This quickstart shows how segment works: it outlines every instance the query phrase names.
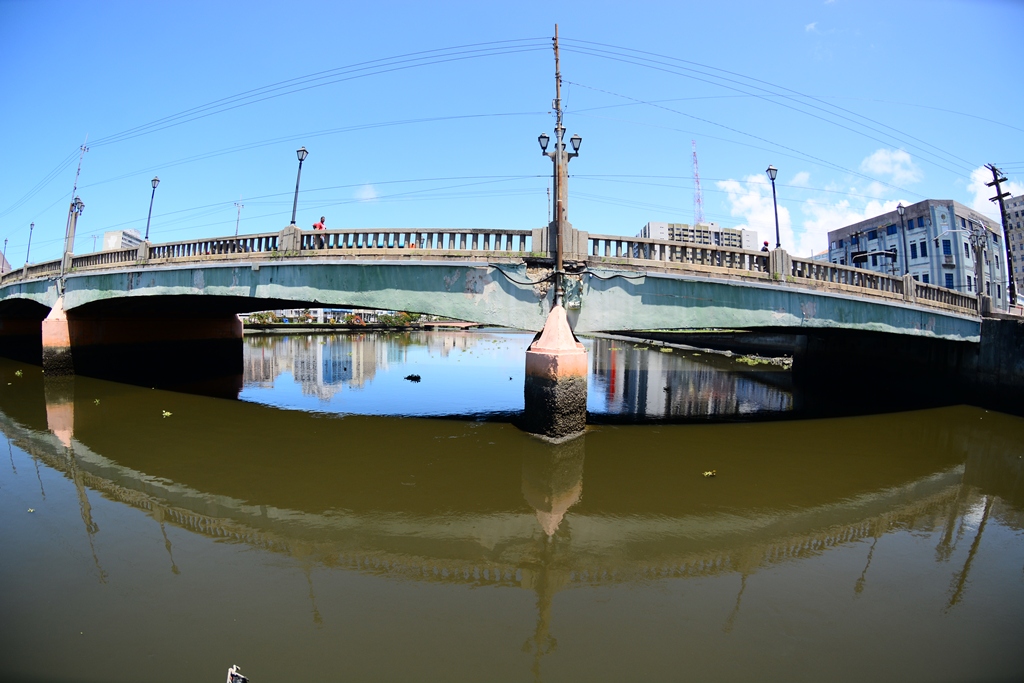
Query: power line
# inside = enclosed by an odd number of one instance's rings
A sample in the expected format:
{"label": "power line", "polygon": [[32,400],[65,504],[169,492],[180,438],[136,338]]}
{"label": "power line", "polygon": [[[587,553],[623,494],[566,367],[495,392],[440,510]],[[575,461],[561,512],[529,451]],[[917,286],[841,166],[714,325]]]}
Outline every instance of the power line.
{"label": "power line", "polygon": [[[613,50],[619,51],[618,56],[630,59],[637,59],[662,64],[647,57],[640,57],[636,55],[646,55],[684,64],[688,64],[737,77],[755,83],[759,83],[781,91],[791,93],[801,98],[814,101],[876,125],[881,126],[910,139],[914,140],[934,149],[946,156],[963,162],[967,168],[973,169],[976,165],[969,161],[955,155],[938,147],[898,129],[848,109],[829,103],[822,99],[774,83],[735,72],[692,61],[666,55],[624,47],[595,42],[569,39],[569,43],[579,43],[591,50],[591,56],[599,56],[614,59],[602,53]],[[862,123],[854,121],[848,117],[832,112],[820,107],[806,103],[781,93],[773,92],[764,88],[726,78],[695,69],[671,65],[665,65],[725,81],[767,92],[777,97],[781,97],[805,106],[809,106],[832,116],[836,116],[879,133],[885,134],[895,138],[892,134],[883,133],[877,129]],[[637,65],[664,71],[668,70],[644,64],[639,64],[635,62],[629,62]],[[744,93],[749,95],[769,101],[773,101],[753,93]],[[858,131],[853,131],[880,142],[884,142]],[[794,109],[807,115],[822,118],[799,109]],[[591,44],[609,50],[599,50],[595,48],[590,48]],[[677,75],[694,78],[674,71],[668,71]],[[919,149],[916,145],[912,145],[902,141],[909,146]],[[834,124],[844,128],[848,127],[830,121]],[[717,83],[720,87],[734,88]],[[695,79],[706,83],[703,79]],[[793,109],[787,105],[780,105]],[[935,153],[925,152],[931,154]]]}

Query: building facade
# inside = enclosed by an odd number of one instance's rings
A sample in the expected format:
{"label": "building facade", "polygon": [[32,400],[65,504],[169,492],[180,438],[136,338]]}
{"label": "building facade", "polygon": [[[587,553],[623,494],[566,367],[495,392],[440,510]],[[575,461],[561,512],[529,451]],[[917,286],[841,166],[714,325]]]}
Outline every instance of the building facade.
{"label": "building facade", "polygon": [[714,222],[700,223],[693,226],[683,223],[648,222],[636,236],[647,239],[655,239],[754,250],[759,249],[757,233],[750,230],[731,228],[723,228]]}
{"label": "building facade", "polygon": [[142,235],[136,230],[130,229],[121,231],[109,231],[104,233],[103,240],[103,251],[133,248],[142,242]]}
{"label": "building facade", "polygon": [[[1005,310],[1008,304],[1006,285],[1005,254],[1000,223],[955,201],[929,199],[905,207],[905,231],[896,210],[828,232],[828,261],[895,275],[910,274],[917,280],[970,294],[981,292],[991,297],[993,308]],[[982,253],[982,282],[978,282],[971,239],[972,232],[984,230]],[[1024,215],[1024,202],[1018,210]]]}
{"label": "building facade", "polygon": [[1018,302],[1022,291],[1021,283],[1024,278],[1024,195],[1012,196],[1003,201],[1007,219],[1007,239],[1010,245],[1010,251],[1012,259],[1011,269],[1018,294]]}

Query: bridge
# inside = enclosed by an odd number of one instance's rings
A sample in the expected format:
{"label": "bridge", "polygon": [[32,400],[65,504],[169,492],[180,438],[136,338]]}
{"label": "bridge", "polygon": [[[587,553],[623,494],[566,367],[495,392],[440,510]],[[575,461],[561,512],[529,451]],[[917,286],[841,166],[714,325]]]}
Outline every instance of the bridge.
{"label": "bridge", "polygon": [[[540,331],[551,307],[553,259],[548,230],[360,230],[302,231],[292,226],[281,232],[165,243],[73,256],[65,267],[62,309],[77,320],[108,314],[148,318],[195,309],[206,317],[297,305],[366,307],[440,315],[474,322]],[[566,310],[575,333],[652,329],[843,328],[977,342],[981,331],[977,298],[925,283],[835,264],[793,257],[782,250],[760,252],[649,239],[590,234],[572,229],[566,260]],[[0,278],[0,317],[5,323],[17,319],[43,320],[60,298],[61,258],[11,271]]]}
{"label": "bridge", "polygon": [[[916,280],[792,256],[781,249],[765,252],[660,240],[588,233],[566,226],[560,238],[554,226],[531,230],[444,229],[390,229],[303,231],[292,225],[278,232],[162,243],[80,255],[25,266],[0,276],[0,342],[10,355],[42,361],[48,374],[66,374],[120,362],[148,362],[158,354],[238,365],[242,329],[238,313],[299,306],[375,308],[438,315],[477,323],[541,331],[554,311],[562,332],[541,337],[547,360],[529,365],[527,375],[542,374],[548,390],[567,377],[586,377],[586,356],[552,361],[559,353],[579,354],[570,333],[712,329],[863,333],[899,340],[973,346],[982,339],[978,298]],[[585,414],[585,384],[568,392],[577,413]],[[560,306],[555,304],[555,281],[560,271],[564,295]],[[577,420],[564,428],[576,432],[583,423]],[[203,344],[203,353],[188,350],[191,344]]]}

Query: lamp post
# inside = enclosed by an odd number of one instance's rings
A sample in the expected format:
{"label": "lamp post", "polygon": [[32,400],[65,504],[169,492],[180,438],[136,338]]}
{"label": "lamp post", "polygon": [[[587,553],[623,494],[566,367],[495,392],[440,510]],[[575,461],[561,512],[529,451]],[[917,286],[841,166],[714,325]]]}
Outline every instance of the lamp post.
{"label": "lamp post", "polygon": [[774,213],[775,217],[776,237],[776,248],[780,248],[781,244],[779,230],[779,224],[777,206],[777,202],[775,185],[775,181],[777,174],[777,170],[772,164],[765,170],[772,183]]}
{"label": "lamp post", "polygon": [[308,153],[308,152],[304,146],[296,151],[299,164],[298,169],[295,192],[293,204],[293,210],[291,218],[291,226],[296,224],[297,202],[302,164]]}
{"label": "lamp post", "polygon": [[152,187],[151,200],[147,222],[145,237],[145,241],[148,241],[149,231],[152,211],[154,196],[155,198],[155,191],[160,182],[159,177],[154,177],[151,182]]}
{"label": "lamp post", "polygon": [[551,138],[544,132],[537,138],[543,154],[553,161],[553,177],[555,200],[554,218],[553,222],[557,237],[556,250],[556,280],[555,303],[560,304],[564,293],[562,283],[564,230],[567,222],[567,163],[579,155],[578,151],[581,145],[582,139],[578,134],[574,134],[569,141],[572,148],[571,152],[566,152],[564,140],[564,128],[561,122],[561,111],[559,107],[558,118],[555,130],[556,139],[554,148],[550,153],[547,150]]}
{"label": "lamp post", "polygon": [[29,263],[29,259],[31,244],[32,235],[34,228],[34,221],[30,225],[30,234],[28,240],[28,245],[26,255],[25,264]]}
{"label": "lamp post", "polygon": [[79,197],[75,196],[70,205],[66,235],[64,253],[61,264],[60,281],[60,293],[62,296],[64,289],[64,279],[65,275],[70,268],[73,255],[74,243],[78,216],[80,216],[84,210],[84,203]]}
{"label": "lamp post", "polygon": [[909,274],[909,254],[907,248],[905,217],[905,208],[900,202],[897,207],[897,211],[900,218],[901,224],[902,239],[903,243],[904,263],[905,264],[904,275]]}

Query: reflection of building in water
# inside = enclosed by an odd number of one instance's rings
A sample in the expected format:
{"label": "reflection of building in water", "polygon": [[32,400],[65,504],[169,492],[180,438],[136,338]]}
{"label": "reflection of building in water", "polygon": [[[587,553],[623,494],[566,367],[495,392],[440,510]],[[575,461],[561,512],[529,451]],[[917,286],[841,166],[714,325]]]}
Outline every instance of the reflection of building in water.
{"label": "reflection of building in water", "polygon": [[387,371],[391,366],[406,363],[410,346],[426,346],[430,352],[446,356],[453,350],[468,350],[480,341],[481,335],[456,331],[448,332],[437,331],[393,334],[363,333],[328,335],[248,336],[243,349],[244,385],[271,389],[277,377],[287,372],[302,386],[302,393],[328,401],[344,386],[359,390],[373,380],[378,370]]}
{"label": "reflection of building in water", "polygon": [[788,392],[740,373],[723,371],[676,353],[664,353],[657,349],[644,349],[627,342],[599,338],[593,341],[593,381],[598,393],[604,396],[607,412],[648,418],[698,416],[714,416],[787,411],[793,408],[792,395]]}

